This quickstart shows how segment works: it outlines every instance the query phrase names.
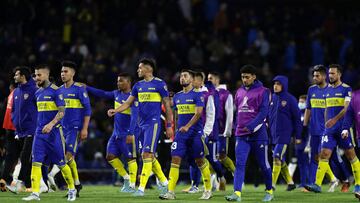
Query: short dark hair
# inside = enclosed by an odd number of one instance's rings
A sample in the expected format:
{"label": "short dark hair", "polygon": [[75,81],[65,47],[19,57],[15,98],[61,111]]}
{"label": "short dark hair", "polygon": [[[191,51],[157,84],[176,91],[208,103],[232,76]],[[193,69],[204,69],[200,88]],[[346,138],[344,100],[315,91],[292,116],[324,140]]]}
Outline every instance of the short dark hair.
{"label": "short dark hair", "polygon": [[35,70],[43,69],[47,69],[50,73],[51,71],[50,66],[46,64],[40,64],[36,66],[35,65]]}
{"label": "short dark hair", "polygon": [[77,69],[77,64],[75,62],[67,60],[63,61],[62,61],[61,65],[63,66],[61,67],[67,67],[73,69],[75,72]]}
{"label": "short dark hair", "polygon": [[323,75],[326,75],[327,71],[325,66],[320,64],[321,65],[315,65],[312,70],[312,74],[314,74],[314,72],[318,72]]}
{"label": "short dark hair", "polygon": [[301,95],[300,94],[299,99],[303,99],[306,100],[307,99],[307,95],[303,94],[305,95]]}
{"label": "short dark hair", "polygon": [[342,73],[343,71],[343,69],[341,65],[339,64],[331,64],[330,63],[329,68],[336,68],[339,73]]}
{"label": "short dark hair", "polygon": [[139,64],[142,63],[146,65],[149,65],[153,70],[155,73],[156,67],[156,61],[154,59],[150,58],[142,58],[141,60],[140,58]]}
{"label": "short dark hair", "polygon": [[183,69],[179,72],[182,73],[186,72],[189,73],[190,76],[194,78],[195,76],[195,72],[189,69]]}
{"label": "short dark hair", "polygon": [[25,76],[27,82],[28,81],[29,81],[31,77],[31,71],[29,67],[23,66],[18,66],[14,68],[14,72],[15,74],[18,70],[19,71],[21,76]]}
{"label": "short dark hair", "polygon": [[220,73],[215,71],[212,71],[208,73],[220,79]]}
{"label": "short dark hair", "polygon": [[125,72],[121,72],[123,73],[119,73],[118,76],[119,77],[123,77],[127,79],[128,81],[129,79],[130,84],[132,82],[132,78],[130,74]]}
{"label": "short dark hair", "polygon": [[204,80],[204,76],[203,72],[195,72],[194,75],[194,77],[199,77],[203,80]]}
{"label": "short dark hair", "polygon": [[242,74],[245,73],[255,75],[257,74],[257,71],[255,66],[248,64],[246,65],[245,65],[240,69],[240,73]]}

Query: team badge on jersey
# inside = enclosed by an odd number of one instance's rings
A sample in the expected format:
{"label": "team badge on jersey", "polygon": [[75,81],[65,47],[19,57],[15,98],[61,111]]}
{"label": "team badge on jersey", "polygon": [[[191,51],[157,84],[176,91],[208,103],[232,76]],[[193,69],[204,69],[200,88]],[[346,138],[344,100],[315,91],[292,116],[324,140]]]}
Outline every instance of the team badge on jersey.
{"label": "team badge on jersey", "polygon": [[203,101],[204,103],[204,97],[202,95],[200,98],[202,103]]}
{"label": "team badge on jersey", "polygon": [[281,104],[284,108],[287,104],[287,101],[283,100],[282,102],[281,100]]}
{"label": "team badge on jersey", "polygon": [[164,86],[164,90],[168,91],[168,89],[166,85]]}
{"label": "team badge on jersey", "polygon": [[30,94],[25,93],[27,94],[24,94],[24,100],[28,99],[29,95]]}
{"label": "team badge on jersey", "polygon": [[86,99],[88,96],[86,92],[84,92],[83,95]]}
{"label": "team badge on jersey", "polygon": [[63,95],[62,94],[58,94],[60,95],[58,96],[60,100],[63,100]]}

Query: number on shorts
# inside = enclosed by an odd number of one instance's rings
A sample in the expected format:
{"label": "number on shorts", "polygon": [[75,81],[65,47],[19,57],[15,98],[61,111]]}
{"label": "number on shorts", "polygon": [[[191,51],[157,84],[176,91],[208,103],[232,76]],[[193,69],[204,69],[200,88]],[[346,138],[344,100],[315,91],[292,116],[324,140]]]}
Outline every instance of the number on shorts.
{"label": "number on shorts", "polygon": [[171,146],[171,149],[174,150],[177,148],[177,142],[173,142]]}
{"label": "number on shorts", "polygon": [[325,135],[323,136],[322,137],[322,143],[325,142],[327,143],[329,140],[328,141],[328,137],[329,136]]}

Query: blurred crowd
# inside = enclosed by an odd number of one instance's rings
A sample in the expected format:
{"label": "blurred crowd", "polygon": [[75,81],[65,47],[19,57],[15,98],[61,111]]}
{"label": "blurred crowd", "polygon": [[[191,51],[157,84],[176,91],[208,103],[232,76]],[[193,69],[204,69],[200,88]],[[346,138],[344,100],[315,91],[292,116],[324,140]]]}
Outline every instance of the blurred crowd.
{"label": "blurred crowd", "polygon": [[[219,71],[231,92],[240,85],[239,68],[245,64],[253,64],[259,69],[261,80],[268,86],[276,73],[286,74],[290,79],[289,91],[297,96],[305,93],[310,82],[309,67],[318,64],[338,63],[344,66],[343,81],[353,86],[359,83],[360,51],[360,17],[354,1],[335,1],[314,3],[310,1],[272,1],[226,0],[158,0],[148,1],[140,0],[122,1],[112,0],[100,1],[88,0],[70,1],[33,0],[31,1],[5,0],[0,2],[1,7],[0,18],[0,101],[4,101],[9,92],[7,88],[13,76],[12,69],[18,65],[25,65],[31,68],[40,63],[48,63],[53,69],[53,77],[60,85],[60,61],[67,59],[75,61],[80,67],[76,80],[106,90],[116,89],[116,78],[118,72],[128,72],[136,78],[137,61],[144,56],[156,58],[158,67],[156,75],[166,81],[171,91],[179,91],[178,80],[178,71],[184,68],[200,69],[206,71]],[[106,116],[106,111],[112,104],[102,100],[92,100],[93,113],[89,131],[89,139],[80,145],[78,168],[100,168],[109,167],[103,157],[107,140],[112,130],[112,120]],[[3,113],[5,103],[1,102],[0,107]]]}

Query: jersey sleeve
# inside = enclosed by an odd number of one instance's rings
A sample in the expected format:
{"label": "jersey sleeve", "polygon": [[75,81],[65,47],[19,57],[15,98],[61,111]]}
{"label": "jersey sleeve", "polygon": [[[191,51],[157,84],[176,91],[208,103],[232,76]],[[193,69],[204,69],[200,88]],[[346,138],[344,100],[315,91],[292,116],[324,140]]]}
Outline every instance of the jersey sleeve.
{"label": "jersey sleeve", "polygon": [[176,102],[177,96],[177,95],[176,93],[172,99],[173,101],[173,108],[176,112],[177,110]]}
{"label": "jersey sleeve", "polygon": [[203,107],[205,106],[204,101],[204,97],[202,93],[196,93],[195,102],[196,107]]}
{"label": "jersey sleeve", "polygon": [[306,101],[306,109],[311,109],[312,108],[311,103],[311,90],[309,87],[307,96]]}
{"label": "jersey sleeve", "polygon": [[137,100],[138,98],[138,88],[137,90],[138,83],[136,83],[133,87],[131,92],[131,96],[134,96]]}
{"label": "jersey sleeve", "polygon": [[138,107],[139,105],[137,100],[135,100],[131,106],[130,109],[131,107],[131,118],[129,130],[129,135],[134,135],[134,132],[136,127],[138,123],[138,117],[139,109]]}
{"label": "jersey sleeve", "polygon": [[86,91],[91,94],[97,97],[108,99],[113,99],[115,98],[114,94],[115,95],[114,91],[106,91],[99,89],[89,86],[86,86]]}
{"label": "jersey sleeve", "polygon": [[90,116],[91,114],[91,109],[90,100],[88,96],[88,94],[85,88],[84,87],[80,87],[79,90],[79,98],[82,105],[84,109],[83,108],[84,112],[84,116]]}
{"label": "jersey sleeve", "polygon": [[61,89],[57,89],[56,91],[55,89],[55,98],[54,98],[56,106],[65,106],[65,102],[63,97],[63,93],[62,93]]}
{"label": "jersey sleeve", "polygon": [[160,84],[159,82],[159,86],[161,87],[158,87],[158,90],[162,98],[167,97],[169,97],[169,94],[166,83],[163,81],[162,80]]}
{"label": "jersey sleeve", "polygon": [[350,102],[351,101],[351,97],[352,91],[351,87],[346,87],[345,90],[345,102]]}

